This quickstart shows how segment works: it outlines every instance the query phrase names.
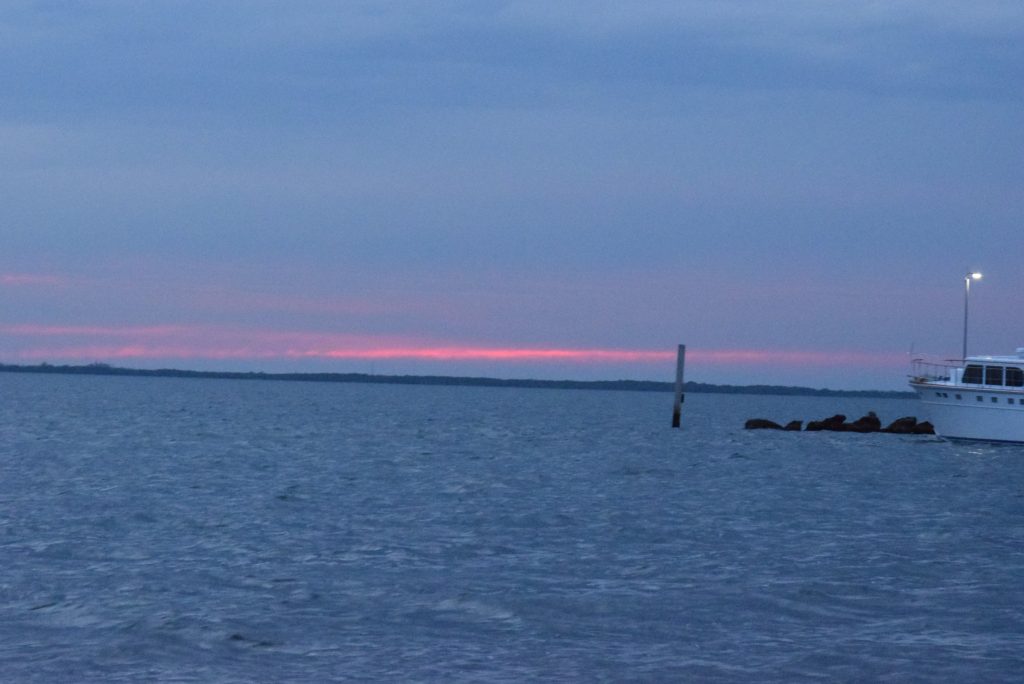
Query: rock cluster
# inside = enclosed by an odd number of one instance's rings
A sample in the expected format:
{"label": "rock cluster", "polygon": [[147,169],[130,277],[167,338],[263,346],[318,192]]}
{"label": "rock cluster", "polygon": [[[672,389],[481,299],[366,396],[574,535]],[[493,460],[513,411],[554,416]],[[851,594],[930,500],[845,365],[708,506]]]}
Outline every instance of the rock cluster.
{"label": "rock cluster", "polygon": [[784,426],[778,424],[772,421],[764,419],[749,419],[745,425],[745,429],[772,429],[792,431],[799,431],[802,427],[802,421],[792,421]]}
{"label": "rock cluster", "polygon": [[[899,418],[883,429],[880,420],[874,412],[869,413],[850,423],[846,422],[846,416],[842,414],[837,414],[825,419],[814,421],[808,421],[805,431],[831,431],[864,433],[877,432],[900,434],[934,434],[934,428],[930,422],[926,421],[917,422],[916,417],[911,416]],[[796,431],[801,430],[802,421],[792,421],[784,426],[769,420],[757,418],[746,421],[744,429],[770,429]]]}

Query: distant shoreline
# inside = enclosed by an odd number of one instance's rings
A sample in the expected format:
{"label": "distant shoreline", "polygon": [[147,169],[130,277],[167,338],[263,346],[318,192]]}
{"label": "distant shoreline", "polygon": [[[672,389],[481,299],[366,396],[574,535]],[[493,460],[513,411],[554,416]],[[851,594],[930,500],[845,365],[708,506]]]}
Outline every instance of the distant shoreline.
{"label": "distant shoreline", "polygon": [[[84,365],[54,365],[44,363],[36,365],[0,364],[0,372],[84,375],[106,375],[140,377],[161,377],[211,379],[322,382],[492,387],[656,392],[674,392],[674,382],[627,380],[597,381],[507,379],[480,377],[393,375],[382,375],[358,373],[279,373],[181,370],[177,369],[137,369],[117,367],[99,363]],[[913,392],[873,390],[838,390],[769,385],[722,385],[692,382],[685,382],[685,391],[691,393],[746,394],[764,395],[902,399],[916,397]]]}

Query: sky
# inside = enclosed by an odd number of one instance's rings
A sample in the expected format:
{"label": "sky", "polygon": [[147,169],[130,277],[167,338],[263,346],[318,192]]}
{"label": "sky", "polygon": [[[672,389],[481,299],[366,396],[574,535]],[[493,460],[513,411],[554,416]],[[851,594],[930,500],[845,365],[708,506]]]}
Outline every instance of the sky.
{"label": "sky", "polygon": [[687,344],[687,380],[732,384],[778,384],[847,389],[903,389],[911,352],[958,357],[963,333],[964,273],[981,270],[970,297],[970,352],[1010,353],[1023,344],[1024,256],[1024,4],[1017,1],[699,0],[346,1],[326,0],[7,1],[0,8],[0,363],[109,363],[128,367],[464,375],[516,378],[673,380],[676,344]]}

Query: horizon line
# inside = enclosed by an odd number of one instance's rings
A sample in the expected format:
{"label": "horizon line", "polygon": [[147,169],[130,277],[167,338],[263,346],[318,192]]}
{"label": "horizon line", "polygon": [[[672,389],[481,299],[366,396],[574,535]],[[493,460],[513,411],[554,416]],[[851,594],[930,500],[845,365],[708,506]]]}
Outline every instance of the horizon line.
{"label": "horizon line", "polygon": [[[147,369],[116,366],[101,362],[76,365],[44,362],[33,365],[11,364],[0,361],[0,372],[13,372],[168,377],[194,378],[315,381],[322,380],[360,383],[484,386],[539,388],[596,389],[639,391],[671,391],[675,381],[625,379],[595,380],[521,378],[504,378],[489,376],[418,374],[383,374],[359,372],[321,371],[251,371],[197,370],[174,368]],[[816,388],[807,386],[758,383],[741,385],[687,380],[685,386],[698,386],[702,388],[688,390],[697,393],[742,393],[778,395],[909,397],[915,394],[911,391],[875,389],[848,389]]]}

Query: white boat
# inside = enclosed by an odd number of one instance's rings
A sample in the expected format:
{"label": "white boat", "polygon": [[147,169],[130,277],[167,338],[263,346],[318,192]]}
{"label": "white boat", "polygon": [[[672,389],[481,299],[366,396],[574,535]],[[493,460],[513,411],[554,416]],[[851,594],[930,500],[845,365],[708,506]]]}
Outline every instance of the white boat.
{"label": "white boat", "polygon": [[934,426],[936,434],[946,438],[1024,443],[1024,348],[1017,348],[1015,356],[970,356],[963,360],[934,363],[920,359],[914,360],[910,384],[917,393],[925,407],[927,418]]}

